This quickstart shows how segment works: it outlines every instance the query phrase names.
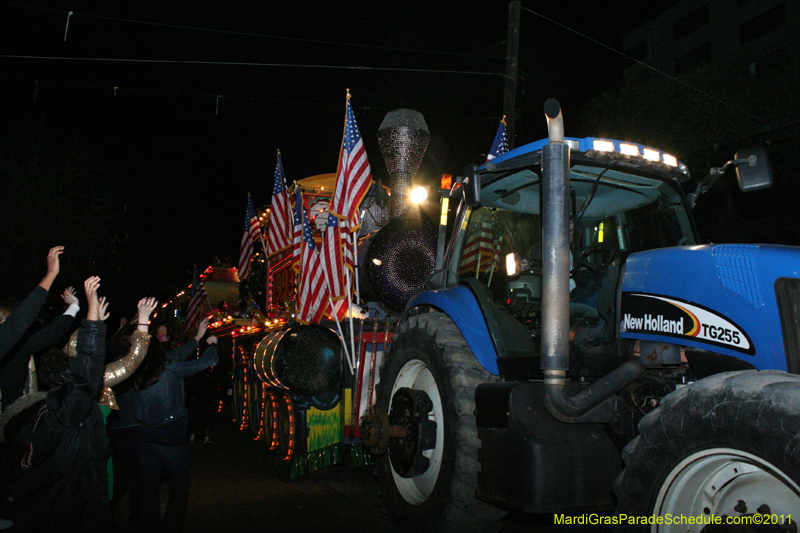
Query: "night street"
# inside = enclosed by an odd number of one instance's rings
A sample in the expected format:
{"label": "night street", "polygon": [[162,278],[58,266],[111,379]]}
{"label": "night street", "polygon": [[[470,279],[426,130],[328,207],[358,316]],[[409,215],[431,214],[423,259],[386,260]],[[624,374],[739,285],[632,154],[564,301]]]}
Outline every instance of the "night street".
{"label": "night street", "polygon": [[[250,432],[239,432],[223,419],[212,432],[212,444],[192,444],[192,479],[186,532],[214,532],[218,531],[288,533],[323,531],[327,533],[373,533],[379,531],[404,531],[380,510],[380,502],[370,466],[351,470],[349,462],[325,469],[297,480],[289,480],[287,476],[277,471],[260,456],[260,446],[250,440]],[[503,533],[520,533],[524,531],[572,533],[582,529],[553,525],[552,516],[528,516],[511,513],[503,522]],[[123,508],[116,516],[118,526],[126,512]],[[162,505],[165,501],[166,488],[162,486]],[[601,533],[605,530],[596,525],[592,530]]]}
{"label": "night street", "polygon": [[800,496],[800,0],[618,0],[614,2],[315,2],[0,0],[0,458],[0,528],[10,532],[543,533],[796,531]]}

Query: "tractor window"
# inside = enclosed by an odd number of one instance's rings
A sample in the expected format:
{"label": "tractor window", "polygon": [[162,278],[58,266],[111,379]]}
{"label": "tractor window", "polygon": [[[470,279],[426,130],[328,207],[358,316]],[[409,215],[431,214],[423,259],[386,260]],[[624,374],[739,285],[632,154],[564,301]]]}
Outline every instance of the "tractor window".
{"label": "tractor window", "polygon": [[541,227],[538,215],[530,215],[494,208],[483,207],[472,210],[469,222],[461,237],[462,243],[461,253],[458,263],[458,279],[473,277],[482,281],[496,293],[496,300],[503,301],[506,276],[506,258],[510,253],[518,261],[520,270],[528,270],[539,266],[541,255],[540,245],[541,237]]}
{"label": "tractor window", "polygon": [[685,215],[681,218],[675,215],[678,208],[668,202],[665,197],[660,197],[660,200],[625,213],[625,221],[623,227],[627,242],[627,250],[631,252],[689,244],[693,241],[691,232]]}
{"label": "tractor window", "polygon": [[[572,207],[574,221],[570,235],[570,303],[571,351],[591,357],[593,353],[616,350],[614,342],[616,294],[622,264],[627,254],[646,250],[695,243],[693,228],[678,191],[663,181],[616,171],[603,172],[585,167],[570,183],[576,197]],[[497,306],[508,312],[529,329],[534,338],[540,335],[542,306],[541,219],[538,213],[538,183],[534,175],[522,175],[514,190],[503,180],[482,189],[482,200],[488,204],[471,210],[455,237],[450,260],[450,280],[477,279],[488,287]]]}

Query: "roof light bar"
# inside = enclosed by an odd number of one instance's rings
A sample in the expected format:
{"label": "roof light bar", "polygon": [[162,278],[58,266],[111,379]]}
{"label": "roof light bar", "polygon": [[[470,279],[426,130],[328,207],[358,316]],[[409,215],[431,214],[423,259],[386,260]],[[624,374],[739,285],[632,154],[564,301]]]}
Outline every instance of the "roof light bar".
{"label": "roof light bar", "polygon": [[660,153],[656,150],[648,148],[643,148],[643,157],[648,160],[657,162],[661,160]]}
{"label": "roof light bar", "polygon": [[663,160],[663,162],[668,165],[673,167],[677,167],[678,166],[678,162],[676,157],[671,155],[671,154],[664,153],[662,154]]}
{"label": "roof light bar", "polygon": [[614,142],[606,140],[594,139],[593,142],[593,149],[606,152],[611,152],[615,151],[614,146]]}

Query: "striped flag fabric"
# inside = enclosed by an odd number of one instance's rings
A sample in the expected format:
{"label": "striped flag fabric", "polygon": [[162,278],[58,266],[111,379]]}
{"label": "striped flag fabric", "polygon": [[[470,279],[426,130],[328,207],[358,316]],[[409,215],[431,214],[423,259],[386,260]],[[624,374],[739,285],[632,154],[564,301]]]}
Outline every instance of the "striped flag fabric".
{"label": "striped flag fabric", "polygon": [[509,145],[507,135],[507,124],[504,116],[500,123],[494,140],[486,161],[489,161],[509,151]]}
{"label": "striped flag fabric", "polygon": [[348,91],[346,105],[346,115],[343,140],[340,153],[340,157],[335,188],[331,203],[331,213],[338,218],[347,220],[351,231],[355,231],[358,227],[354,224],[358,208],[367,192],[372,184],[371,170],[365,148],[355,118],[350,101],[350,95]]}
{"label": "striped flag fabric", "polygon": [[194,329],[202,315],[202,309],[208,297],[197,266],[195,264],[194,268],[192,284],[190,288],[190,298],[187,310],[184,333],[187,333]]}
{"label": "striped flag fabric", "polygon": [[351,230],[349,221],[340,221],[340,227],[343,244],[343,261],[345,268],[350,269],[350,278],[353,279],[353,275],[355,271],[355,260],[353,248],[353,242],[356,237],[356,233],[355,233],[360,225],[360,217],[358,212],[356,212],[353,222],[355,229]]}
{"label": "striped flag fabric", "polygon": [[250,195],[248,192],[247,205],[243,233],[240,248],[240,257],[238,267],[239,278],[243,280],[248,280],[250,276],[250,263],[253,256],[253,247],[256,241],[262,239],[262,234],[260,224]]}
{"label": "striped flag fabric", "polygon": [[329,292],[322,266],[320,262],[319,255],[315,249],[314,240],[304,211],[302,217],[301,269],[298,293],[297,320],[302,323],[310,324],[317,323],[324,317],[329,301]]}
{"label": "striped flag fabric", "polygon": [[290,205],[282,163],[281,155],[278,151],[274,179],[268,237],[268,256],[271,256],[291,246],[292,246],[290,225],[292,218],[290,214],[291,205]]}
{"label": "striped flag fabric", "polygon": [[323,234],[323,238],[320,251],[320,262],[325,271],[326,277],[329,287],[331,298],[335,301],[341,300],[347,296],[346,291],[344,273],[344,268],[343,243],[340,225],[337,218],[329,215]]}
{"label": "striped flag fabric", "polygon": [[503,265],[501,255],[503,237],[502,233],[495,234],[493,249],[493,256],[491,266],[493,270],[495,269],[500,270]]}
{"label": "striped flag fabric", "polygon": [[293,219],[293,244],[292,265],[293,269],[299,272],[301,265],[301,257],[302,239],[304,212],[302,194],[298,188],[296,191],[296,198]]}
{"label": "striped flag fabric", "polygon": [[460,266],[460,274],[472,271],[478,271],[489,264],[494,259],[494,245],[492,225],[489,223],[482,223],[480,230],[470,237],[465,243]]}
{"label": "striped flag fabric", "polygon": [[501,254],[502,252],[503,240],[505,228],[505,223],[501,221],[497,228],[495,230],[493,238],[493,249],[492,268],[500,269],[503,265]]}

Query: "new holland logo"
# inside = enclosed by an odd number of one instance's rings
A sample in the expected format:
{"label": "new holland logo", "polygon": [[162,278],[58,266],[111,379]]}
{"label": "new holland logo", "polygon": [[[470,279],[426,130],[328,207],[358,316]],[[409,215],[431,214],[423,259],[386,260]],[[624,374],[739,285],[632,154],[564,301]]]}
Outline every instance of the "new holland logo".
{"label": "new holland logo", "polygon": [[628,334],[633,333],[654,334],[680,338],[727,348],[749,355],[754,355],[755,351],[751,341],[744,331],[731,321],[708,308],[665,296],[651,294],[623,292],[622,297],[622,318],[621,331]]}

